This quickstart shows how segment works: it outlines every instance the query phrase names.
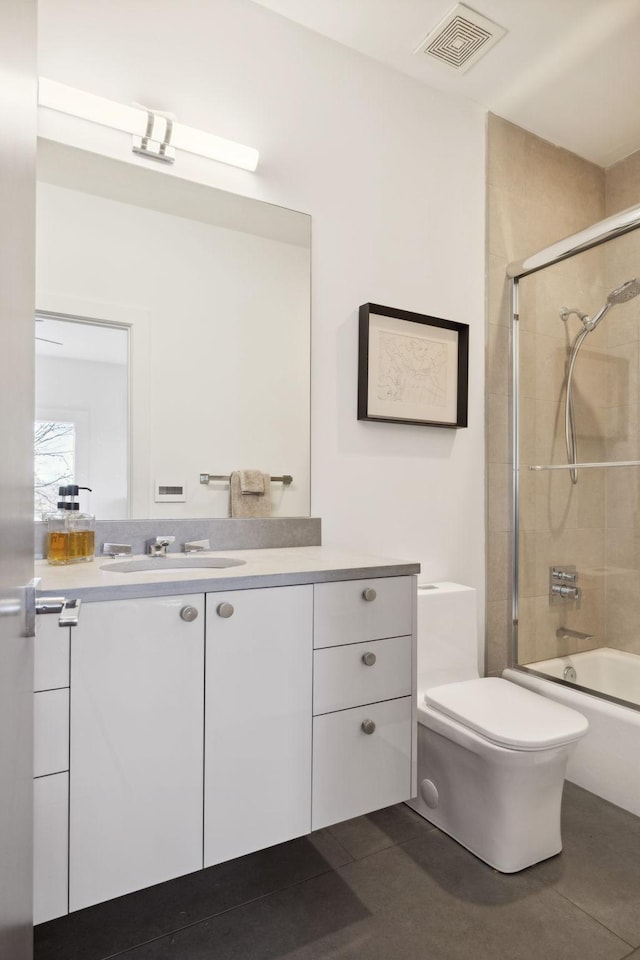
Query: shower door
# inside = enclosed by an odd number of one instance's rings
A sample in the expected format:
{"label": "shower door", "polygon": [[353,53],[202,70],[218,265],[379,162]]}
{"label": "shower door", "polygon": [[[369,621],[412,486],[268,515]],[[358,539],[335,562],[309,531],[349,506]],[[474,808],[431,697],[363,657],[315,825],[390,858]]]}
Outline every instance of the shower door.
{"label": "shower door", "polygon": [[[555,262],[553,248],[510,268],[513,278],[513,335],[514,547],[513,578],[514,663],[546,672],[546,661],[605,646],[640,655],[640,509],[638,479],[639,443],[640,283],[632,283],[640,274],[640,232],[636,229],[614,238],[603,237],[574,252]],[[567,382],[572,402],[567,406]]]}

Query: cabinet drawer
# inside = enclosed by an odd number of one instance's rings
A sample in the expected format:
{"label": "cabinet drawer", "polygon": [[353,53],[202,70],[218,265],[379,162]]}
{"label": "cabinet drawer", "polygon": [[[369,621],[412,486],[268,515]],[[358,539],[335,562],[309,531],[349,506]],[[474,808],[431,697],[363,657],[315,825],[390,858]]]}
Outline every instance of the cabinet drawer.
{"label": "cabinet drawer", "polygon": [[314,648],[320,648],[412,634],[414,577],[407,577],[376,578],[316,584],[314,588]]}
{"label": "cabinet drawer", "polygon": [[[313,708],[314,716],[359,705],[411,695],[412,659],[412,636],[403,636],[356,644],[314,650],[314,679]],[[371,658],[375,658],[375,662],[367,663]]]}
{"label": "cabinet drawer", "polygon": [[34,777],[40,777],[68,770],[69,766],[69,688],[35,693],[34,698]]}
{"label": "cabinet drawer", "polygon": [[[412,736],[411,711],[412,697],[405,698],[314,717],[312,830],[314,830],[411,798],[411,758]],[[365,720],[373,721],[376,730],[370,734],[363,732],[362,725]]]}
{"label": "cabinet drawer", "polygon": [[34,644],[34,691],[47,690],[69,686],[69,657],[70,627],[62,628],[58,626],[58,615],[41,615],[36,618],[36,634]]}
{"label": "cabinet drawer", "polygon": [[66,914],[68,910],[68,773],[62,773],[52,776],[42,777],[34,781],[34,923],[38,924]]}

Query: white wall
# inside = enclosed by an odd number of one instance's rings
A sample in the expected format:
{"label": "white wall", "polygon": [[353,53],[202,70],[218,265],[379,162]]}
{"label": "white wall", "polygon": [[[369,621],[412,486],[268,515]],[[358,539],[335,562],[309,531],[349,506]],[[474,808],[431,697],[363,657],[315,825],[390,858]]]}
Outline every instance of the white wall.
{"label": "white wall", "polygon": [[[484,589],[484,117],[478,105],[446,97],[245,0],[114,0],[107,4],[87,4],[85,0],[40,0],[40,74],[125,102],[137,101],[174,112],[184,122],[260,148],[262,158],[256,175],[202,162],[197,171],[216,185],[304,210],[313,216],[312,251],[312,513],[322,517],[324,542],[422,561],[425,579],[452,578]],[[458,430],[363,422],[356,419],[358,305],[370,301],[470,323],[469,429]]]}

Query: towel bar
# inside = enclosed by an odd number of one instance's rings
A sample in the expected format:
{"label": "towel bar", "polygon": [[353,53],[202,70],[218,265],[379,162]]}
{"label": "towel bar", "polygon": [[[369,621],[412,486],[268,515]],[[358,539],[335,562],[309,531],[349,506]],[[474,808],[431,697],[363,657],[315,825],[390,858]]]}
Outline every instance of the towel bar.
{"label": "towel bar", "polygon": [[[207,484],[212,481],[223,481],[230,482],[230,475],[214,475],[206,473],[200,473],[200,484]],[[270,479],[273,482],[280,482],[284,485],[290,485],[294,478],[290,475],[283,475],[281,476],[271,476]]]}

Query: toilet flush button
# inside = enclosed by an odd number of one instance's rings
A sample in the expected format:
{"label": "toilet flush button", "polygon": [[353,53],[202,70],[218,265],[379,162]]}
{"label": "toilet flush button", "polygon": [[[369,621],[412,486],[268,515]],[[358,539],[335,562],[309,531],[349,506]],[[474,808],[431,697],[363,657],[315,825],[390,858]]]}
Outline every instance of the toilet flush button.
{"label": "toilet flush button", "polygon": [[427,806],[432,809],[437,808],[439,803],[439,796],[438,791],[434,783],[428,779],[424,779],[420,785],[420,791],[422,798]]}

